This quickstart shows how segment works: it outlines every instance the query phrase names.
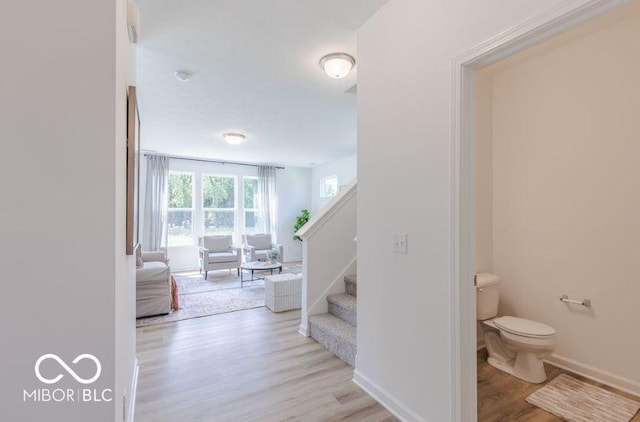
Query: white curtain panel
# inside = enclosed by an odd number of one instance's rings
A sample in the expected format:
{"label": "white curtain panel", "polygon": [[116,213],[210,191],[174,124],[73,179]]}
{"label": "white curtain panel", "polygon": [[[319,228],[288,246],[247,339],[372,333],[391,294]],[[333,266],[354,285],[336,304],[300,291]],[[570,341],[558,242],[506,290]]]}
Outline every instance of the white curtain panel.
{"label": "white curtain panel", "polygon": [[169,166],[169,157],[158,155],[147,155],[147,165],[145,199],[145,203],[142,247],[146,251],[157,251],[166,247],[167,241],[168,194]]}
{"label": "white curtain panel", "polygon": [[276,168],[271,166],[258,166],[258,217],[259,231],[262,233],[267,233],[272,235],[272,241],[277,244],[277,203],[276,180]]}

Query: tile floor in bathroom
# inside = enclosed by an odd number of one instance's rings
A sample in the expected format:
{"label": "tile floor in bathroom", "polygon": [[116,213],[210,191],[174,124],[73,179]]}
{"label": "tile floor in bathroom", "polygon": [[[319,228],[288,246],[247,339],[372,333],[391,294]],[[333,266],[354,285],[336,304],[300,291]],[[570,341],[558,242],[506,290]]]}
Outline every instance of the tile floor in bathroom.
{"label": "tile floor in bathroom", "polygon": [[[528,421],[541,422],[562,421],[561,419],[532,405],[528,404],[524,399],[539,388],[544,384],[532,384],[525,382],[494,368],[487,363],[487,353],[485,348],[478,352],[478,422]],[[629,394],[584,378],[580,376],[545,363],[548,381],[561,374],[568,374],[576,378],[634,400],[640,401],[640,399]],[[640,422],[640,412],[634,416],[631,422]]]}

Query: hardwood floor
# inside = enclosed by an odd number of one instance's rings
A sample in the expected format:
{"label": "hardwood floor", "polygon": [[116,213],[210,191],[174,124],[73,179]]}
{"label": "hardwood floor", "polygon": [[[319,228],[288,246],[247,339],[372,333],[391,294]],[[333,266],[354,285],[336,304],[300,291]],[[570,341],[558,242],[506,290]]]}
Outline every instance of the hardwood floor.
{"label": "hardwood floor", "polygon": [[[487,363],[487,353],[485,349],[478,351],[478,420],[482,422],[502,421],[518,421],[553,422],[563,420],[526,402],[526,397],[544,385],[542,384],[532,384],[525,382],[494,368]],[[562,374],[568,374],[578,379],[637,401],[639,399],[629,394],[584,378],[568,371],[546,364],[545,368],[547,372],[547,382]],[[640,422],[640,413],[634,416],[631,422]]]}
{"label": "hardwood floor", "polygon": [[[248,310],[141,328],[137,330],[138,361],[140,366],[135,422],[252,421],[397,421],[394,417],[352,382],[352,369],[314,341],[297,333],[300,315],[299,311],[274,314],[264,308]],[[478,352],[478,420],[482,422],[515,421],[555,422],[561,419],[525,402],[525,398],[542,386],[524,382],[492,367],[486,361],[486,349]],[[549,381],[562,372],[632,399],[638,399],[626,393],[604,386],[550,365],[546,366]],[[640,422],[639,413],[631,421]]]}
{"label": "hardwood floor", "polygon": [[313,340],[301,336],[297,331],[300,320],[300,311],[295,311],[275,314],[264,308],[248,310],[141,328],[137,330],[137,346],[140,369],[135,418],[136,422],[239,421],[397,421],[393,416],[352,382],[353,370]]}

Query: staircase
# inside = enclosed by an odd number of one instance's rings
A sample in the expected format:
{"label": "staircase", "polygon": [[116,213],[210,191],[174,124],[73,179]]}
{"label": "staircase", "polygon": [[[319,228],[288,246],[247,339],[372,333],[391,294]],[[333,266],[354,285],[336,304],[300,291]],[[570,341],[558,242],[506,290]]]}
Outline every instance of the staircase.
{"label": "staircase", "polygon": [[355,363],[356,349],[357,303],[356,304],[357,288],[357,275],[349,275],[344,277],[345,289],[345,293],[332,294],[327,296],[328,308],[328,313],[317,315],[309,316],[309,328],[311,337],[339,358],[348,364],[353,367]]}

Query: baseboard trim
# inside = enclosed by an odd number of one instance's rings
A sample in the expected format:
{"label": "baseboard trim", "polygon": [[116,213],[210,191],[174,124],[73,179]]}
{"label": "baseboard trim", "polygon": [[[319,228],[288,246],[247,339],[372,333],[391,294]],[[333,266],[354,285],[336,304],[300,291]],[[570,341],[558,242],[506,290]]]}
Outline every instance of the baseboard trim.
{"label": "baseboard trim", "polygon": [[[200,268],[196,266],[197,267],[182,266],[184,267],[174,267],[170,265],[170,266],[172,273],[198,272],[200,271]],[[204,276],[204,271],[203,274]]]}
{"label": "baseboard trim", "polygon": [[550,364],[575,373],[595,381],[634,395],[640,397],[640,383],[593,367],[555,354],[554,353],[550,358],[544,360]]}
{"label": "baseboard trim", "polygon": [[298,332],[302,335],[306,337],[309,337],[308,326],[303,324],[300,324]]}
{"label": "baseboard trim", "polygon": [[[187,266],[179,267],[175,267],[171,266],[172,273],[183,273],[200,272],[200,268],[198,266],[194,267]],[[293,259],[283,261],[283,264],[287,265],[288,264],[302,264],[302,258],[291,258]],[[218,271],[216,270],[210,270],[213,271]],[[201,273],[204,274],[204,272]]]}
{"label": "baseboard trim", "polygon": [[407,422],[426,422],[425,420],[403,405],[394,397],[383,389],[379,387],[356,369],[354,372],[353,382],[367,393],[390,412],[402,421]]}
{"label": "baseboard trim", "polygon": [[139,367],[137,357],[134,364],[134,369],[129,391],[130,391],[126,422],[134,422],[135,407],[137,392],[137,388],[139,373]]}

